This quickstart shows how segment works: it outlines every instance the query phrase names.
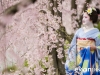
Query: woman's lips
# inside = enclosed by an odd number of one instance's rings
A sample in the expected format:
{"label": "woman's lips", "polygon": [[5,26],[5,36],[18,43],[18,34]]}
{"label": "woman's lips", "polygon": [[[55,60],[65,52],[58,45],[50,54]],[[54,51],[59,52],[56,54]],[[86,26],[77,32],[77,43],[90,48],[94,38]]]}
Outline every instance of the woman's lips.
{"label": "woman's lips", "polygon": [[84,23],[85,23],[85,21],[81,21]]}

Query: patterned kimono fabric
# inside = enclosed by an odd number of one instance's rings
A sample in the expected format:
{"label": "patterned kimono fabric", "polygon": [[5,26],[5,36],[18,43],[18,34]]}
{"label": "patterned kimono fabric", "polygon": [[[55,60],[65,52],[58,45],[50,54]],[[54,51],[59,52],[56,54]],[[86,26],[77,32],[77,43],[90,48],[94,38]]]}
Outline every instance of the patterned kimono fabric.
{"label": "patterned kimono fabric", "polygon": [[[87,38],[78,38],[77,41],[77,56],[76,60],[77,64],[75,64],[79,67],[77,68],[80,72],[80,75],[93,75],[96,70],[97,73],[96,67],[98,67],[98,66],[97,64],[95,68],[95,51],[94,50],[92,51],[89,49],[91,48],[86,46],[94,45],[95,47],[95,40],[90,38],[85,39]],[[95,72],[95,74],[96,74],[96,73]]]}
{"label": "patterned kimono fabric", "polygon": [[68,60],[65,65],[66,65],[66,67],[67,75],[99,75],[98,72],[99,74],[98,69],[98,65],[99,64],[95,63],[95,51],[93,50],[91,51],[89,46],[92,45],[96,46],[95,45],[95,40],[90,38],[77,38],[77,48],[75,52],[75,49],[71,50],[70,54],[69,55]]}
{"label": "patterned kimono fabric", "polygon": [[[83,28],[81,28],[77,30],[71,42],[71,43],[70,47],[68,51],[69,51],[65,65],[66,75],[100,75],[100,33],[98,29],[96,28],[93,29],[85,33]],[[90,46],[92,45],[96,46],[96,50],[90,50]]]}

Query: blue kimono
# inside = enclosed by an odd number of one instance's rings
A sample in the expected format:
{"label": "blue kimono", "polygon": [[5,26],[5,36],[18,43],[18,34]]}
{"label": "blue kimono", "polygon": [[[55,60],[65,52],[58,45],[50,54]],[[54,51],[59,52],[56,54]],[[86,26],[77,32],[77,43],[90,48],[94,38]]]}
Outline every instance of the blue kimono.
{"label": "blue kimono", "polygon": [[[81,28],[77,30],[72,40],[71,45],[68,51],[69,53],[69,54],[66,61],[65,66],[66,74],[69,75],[76,75],[74,74],[79,75],[99,75],[100,73],[100,69],[99,71],[100,67],[100,33],[98,29],[96,28],[93,29],[87,32],[84,32],[83,28]],[[96,46],[96,50],[92,52],[90,50],[90,46],[88,45],[84,47],[78,51],[77,52],[78,47],[77,49],[78,45],[79,45],[80,45],[80,41],[82,43],[80,40],[78,41],[77,42],[77,38],[81,38],[84,39],[81,41],[87,41],[87,39],[92,40],[90,39],[94,39],[95,43],[94,45]],[[78,44],[76,43],[78,42]]]}

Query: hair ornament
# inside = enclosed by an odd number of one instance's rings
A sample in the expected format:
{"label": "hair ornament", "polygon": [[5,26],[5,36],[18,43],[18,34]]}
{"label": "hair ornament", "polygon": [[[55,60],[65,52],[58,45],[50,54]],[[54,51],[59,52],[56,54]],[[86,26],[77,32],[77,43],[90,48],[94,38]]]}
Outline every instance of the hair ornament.
{"label": "hair ornament", "polygon": [[95,12],[96,10],[96,9],[92,7],[89,7],[86,11],[87,13],[91,15],[94,9]]}

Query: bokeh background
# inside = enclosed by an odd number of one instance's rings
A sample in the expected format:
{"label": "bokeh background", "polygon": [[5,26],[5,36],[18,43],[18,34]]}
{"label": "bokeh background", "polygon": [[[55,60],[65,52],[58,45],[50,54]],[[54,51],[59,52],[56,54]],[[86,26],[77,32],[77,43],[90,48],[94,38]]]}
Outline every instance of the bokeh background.
{"label": "bokeh background", "polygon": [[[70,47],[70,43],[76,30],[82,26],[82,14],[86,7],[95,7],[100,9],[100,0],[0,0],[0,75],[66,75],[65,73],[64,64],[67,58],[68,52],[68,48]],[[100,28],[100,15],[98,15],[99,17],[98,21],[95,25],[99,30]]]}

